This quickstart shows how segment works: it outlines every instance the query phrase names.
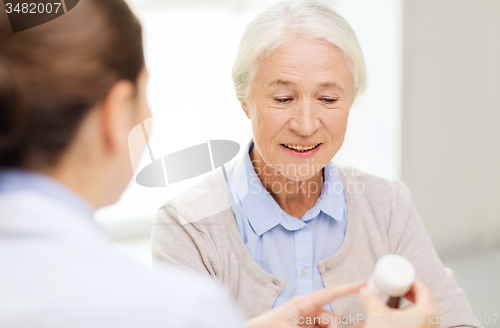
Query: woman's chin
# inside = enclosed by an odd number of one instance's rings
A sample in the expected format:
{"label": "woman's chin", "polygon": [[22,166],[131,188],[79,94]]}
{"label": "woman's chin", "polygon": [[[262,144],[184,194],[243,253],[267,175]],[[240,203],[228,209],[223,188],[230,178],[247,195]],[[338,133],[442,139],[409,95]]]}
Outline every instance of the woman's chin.
{"label": "woman's chin", "polygon": [[317,164],[313,159],[312,161],[301,163],[298,161],[300,163],[275,164],[271,165],[279,174],[284,176],[288,179],[292,181],[303,181],[311,179],[318,175],[321,170],[326,164]]}
{"label": "woman's chin", "polygon": [[296,182],[305,181],[312,179],[317,175],[318,171],[319,170],[314,170],[312,169],[307,171],[309,172],[303,173],[298,173],[293,171],[280,171],[281,175],[285,176],[288,180]]}

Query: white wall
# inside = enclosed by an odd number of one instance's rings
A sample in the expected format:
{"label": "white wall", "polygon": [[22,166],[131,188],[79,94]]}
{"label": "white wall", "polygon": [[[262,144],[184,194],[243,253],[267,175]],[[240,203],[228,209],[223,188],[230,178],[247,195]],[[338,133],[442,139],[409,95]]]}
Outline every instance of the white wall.
{"label": "white wall", "polygon": [[441,254],[457,253],[470,248],[492,247],[500,244],[500,13],[500,0],[404,0],[404,66],[402,176],[412,191],[415,206],[426,226],[434,245]]}
{"label": "white wall", "polygon": [[365,57],[368,77],[368,87],[366,93],[356,102],[351,110],[344,144],[335,158],[338,163],[352,165],[367,172],[391,179],[401,179],[401,100],[402,63],[403,3],[399,0],[332,0],[332,7],[340,13],[350,24],[356,33]]}

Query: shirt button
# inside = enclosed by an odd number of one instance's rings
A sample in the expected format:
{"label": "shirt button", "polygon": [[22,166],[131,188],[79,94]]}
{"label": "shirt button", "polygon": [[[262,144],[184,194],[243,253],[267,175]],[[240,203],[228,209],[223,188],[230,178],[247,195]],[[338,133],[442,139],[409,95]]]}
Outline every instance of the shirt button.
{"label": "shirt button", "polygon": [[302,268],[301,271],[302,275],[306,275],[307,273],[307,269],[306,268]]}
{"label": "shirt button", "polygon": [[326,270],[329,270],[333,267],[331,266],[333,265],[329,264],[327,265],[326,266]]}
{"label": "shirt button", "polygon": [[303,226],[301,227],[300,228],[300,229],[304,229],[304,226]]}

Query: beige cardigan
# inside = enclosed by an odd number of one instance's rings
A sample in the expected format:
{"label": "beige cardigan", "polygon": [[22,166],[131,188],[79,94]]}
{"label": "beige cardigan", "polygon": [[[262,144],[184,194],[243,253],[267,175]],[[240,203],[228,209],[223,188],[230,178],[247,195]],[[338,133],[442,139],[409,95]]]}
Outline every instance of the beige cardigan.
{"label": "beige cardigan", "polygon": [[[399,254],[410,260],[415,266],[418,278],[430,288],[436,302],[440,316],[471,316],[472,312],[462,289],[458,287],[451,271],[443,266],[430,241],[423,225],[413,206],[409,189],[402,182],[393,181],[367,174],[351,167],[337,166],[346,193],[348,222],[345,239],[339,251],[334,255],[319,262],[319,269],[325,286],[339,285],[369,277],[378,258],[386,254]],[[256,264],[242,241],[231,207],[226,182],[220,168],[195,186],[166,203],[158,210],[152,230],[152,244],[153,262],[164,261],[182,264],[202,273],[218,278],[239,304],[249,319],[270,310],[285,285],[284,281],[264,271]],[[337,316],[364,314],[364,308],[355,294],[334,301],[331,305]],[[441,327],[467,326],[465,322],[446,324],[441,321]],[[405,300],[402,306],[407,307],[410,303]],[[470,323],[469,327],[481,327]]]}

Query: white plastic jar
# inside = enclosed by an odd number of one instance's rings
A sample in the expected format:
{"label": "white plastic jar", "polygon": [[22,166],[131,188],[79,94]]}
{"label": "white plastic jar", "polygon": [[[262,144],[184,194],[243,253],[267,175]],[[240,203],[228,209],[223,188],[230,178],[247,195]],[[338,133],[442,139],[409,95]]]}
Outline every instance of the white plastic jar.
{"label": "white plastic jar", "polygon": [[389,254],[380,258],[377,262],[372,275],[369,280],[367,287],[368,288],[376,292],[381,298],[384,303],[393,308],[398,308],[402,299],[410,289],[416,277],[416,274],[413,265],[405,258],[399,255]]}

